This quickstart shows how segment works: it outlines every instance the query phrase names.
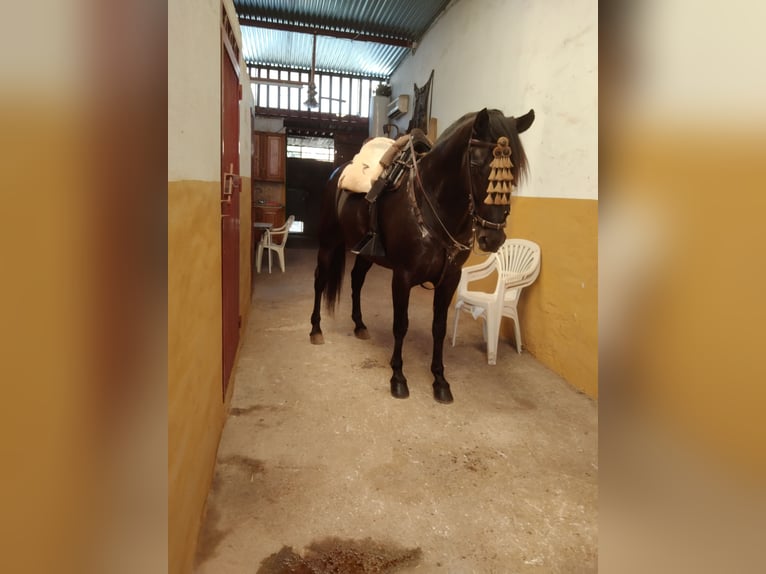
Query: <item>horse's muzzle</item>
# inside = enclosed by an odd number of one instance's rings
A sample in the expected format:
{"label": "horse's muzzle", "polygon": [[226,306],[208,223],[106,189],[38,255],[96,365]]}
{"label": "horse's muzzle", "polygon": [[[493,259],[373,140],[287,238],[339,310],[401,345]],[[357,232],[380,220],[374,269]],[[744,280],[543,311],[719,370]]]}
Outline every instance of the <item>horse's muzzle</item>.
{"label": "horse's muzzle", "polygon": [[477,233],[477,242],[480,249],[486,252],[496,252],[503,244],[506,238],[504,230],[498,230],[480,229]]}

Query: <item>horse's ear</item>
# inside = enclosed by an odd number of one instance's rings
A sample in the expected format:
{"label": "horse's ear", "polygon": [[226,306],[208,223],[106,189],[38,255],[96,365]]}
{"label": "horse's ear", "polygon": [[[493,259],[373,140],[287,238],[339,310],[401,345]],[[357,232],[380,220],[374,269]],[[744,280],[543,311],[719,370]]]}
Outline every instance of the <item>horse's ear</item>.
{"label": "horse's ear", "polygon": [[528,129],[533,123],[535,118],[535,114],[532,108],[528,113],[523,116],[516,118],[516,129],[518,134],[522,133]]}
{"label": "horse's ear", "polygon": [[477,113],[474,120],[473,129],[473,135],[480,138],[489,134],[489,113],[486,107]]}

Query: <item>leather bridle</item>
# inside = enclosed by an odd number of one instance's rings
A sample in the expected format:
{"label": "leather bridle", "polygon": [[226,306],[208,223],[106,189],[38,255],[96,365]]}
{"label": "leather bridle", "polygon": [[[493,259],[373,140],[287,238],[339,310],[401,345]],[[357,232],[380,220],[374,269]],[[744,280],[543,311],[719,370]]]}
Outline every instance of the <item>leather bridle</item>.
{"label": "leather bridle", "polygon": [[476,211],[474,196],[474,188],[472,176],[472,168],[480,166],[470,161],[470,150],[472,145],[481,147],[494,148],[497,144],[493,142],[487,142],[471,138],[465,154],[468,164],[469,207],[473,225],[471,240],[467,245],[460,242],[451,234],[442,221],[421,180],[418,168],[418,158],[413,154],[411,169],[415,176],[414,178],[410,177],[410,183],[414,186],[416,181],[419,186],[424,197],[437,221],[452,243],[452,249],[448,249],[450,261],[457,252],[471,250],[475,236],[476,225],[484,229],[499,230],[506,228],[506,219],[510,211],[506,212],[503,222],[499,223],[489,221],[481,217]]}
{"label": "leather bridle", "polygon": [[472,138],[470,138],[466,153],[468,165],[468,174],[469,198],[471,213],[474,222],[484,229],[499,230],[506,228],[506,219],[510,212],[510,208],[505,214],[503,221],[499,223],[489,221],[481,217],[476,210],[474,197],[474,188],[472,174],[472,168],[480,167],[480,164],[473,163],[470,159],[471,146],[490,148],[494,148],[497,144],[496,142],[488,142]]}
{"label": "leather bridle", "polygon": [[[506,227],[505,218],[502,223],[490,222],[479,216],[475,209],[474,190],[471,169],[478,166],[468,159],[469,201],[470,215],[473,221],[471,238],[468,244],[464,244],[453,237],[439,216],[438,212],[432,202],[427,191],[420,178],[417,155],[413,154],[410,170],[414,177],[410,177],[408,183],[412,190],[419,186],[423,196],[428,204],[435,218],[451,242],[446,248],[447,256],[440,277],[435,286],[440,285],[445,275],[449,262],[453,261],[457,253],[471,250],[474,244],[476,227],[477,224],[484,229],[500,230]],[[470,159],[470,149],[472,145],[483,147],[494,147],[498,144],[491,142],[486,142],[470,138],[465,157]],[[424,225],[419,209],[413,195],[414,206],[417,211],[420,224]],[[506,219],[510,211],[505,214]],[[411,139],[409,145],[413,144]]]}

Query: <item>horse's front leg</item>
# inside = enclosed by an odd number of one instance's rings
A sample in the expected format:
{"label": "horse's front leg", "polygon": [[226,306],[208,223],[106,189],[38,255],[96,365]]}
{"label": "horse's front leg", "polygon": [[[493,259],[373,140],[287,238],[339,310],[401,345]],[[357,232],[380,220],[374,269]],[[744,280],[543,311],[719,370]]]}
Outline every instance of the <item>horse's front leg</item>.
{"label": "horse's front leg", "polygon": [[354,333],[357,338],[362,339],[369,339],[370,337],[365,324],[363,322],[361,308],[361,290],[367,274],[373,263],[357,255],[351,275],[352,293],[352,319],[355,325]]}
{"label": "horse's front leg", "polygon": [[393,354],[390,363],[394,373],[390,381],[392,397],[406,399],[409,395],[407,382],[402,369],[403,364],[402,351],[403,341],[408,329],[408,307],[411,287],[408,277],[404,272],[394,271],[392,282],[392,293],[394,312],[393,330],[395,341]]}
{"label": "horse's front leg", "polygon": [[433,321],[432,325],[433,347],[431,370],[434,376],[433,389],[435,400],[441,403],[453,403],[453,398],[449,384],[444,376],[443,353],[443,344],[446,333],[446,325],[449,306],[460,279],[460,269],[458,268],[447,273],[441,283],[435,290],[433,304]]}

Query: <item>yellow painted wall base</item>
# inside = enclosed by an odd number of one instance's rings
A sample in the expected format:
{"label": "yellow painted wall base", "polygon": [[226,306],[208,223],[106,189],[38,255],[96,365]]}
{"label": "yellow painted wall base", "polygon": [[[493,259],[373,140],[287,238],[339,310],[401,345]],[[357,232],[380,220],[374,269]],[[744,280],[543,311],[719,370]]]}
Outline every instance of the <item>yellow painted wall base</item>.
{"label": "yellow painted wall base", "polygon": [[[606,259],[603,264],[611,276],[617,276],[616,268],[632,278],[632,291],[611,298],[616,300],[601,325],[611,325],[612,338],[601,352],[619,368],[608,373],[607,385],[652,423],[657,437],[667,432],[670,444],[678,440],[710,467],[711,476],[725,476],[737,492],[761,493],[766,480],[766,427],[762,422],[766,393],[766,364],[763,360],[763,326],[766,321],[763,298],[766,288],[766,274],[762,253],[766,241],[763,149],[766,143],[760,124],[730,122],[728,117],[699,122],[684,117],[675,122],[624,124],[610,138],[612,188],[619,191],[610,197],[609,212],[604,217],[613,231],[605,239],[624,241],[622,234],[650,238],[638,246],[651,255],[626,261]],[[748,492],[744,480],[757,489]]]}
{"label": "yellow painted wall base", "polygon": [[[519,307],[523,347],[544,364],[559,374],[575,387],[594,398],[598,396],[598,202],[594,200],[522,197],[513,197],[507,230],[507,236],[532,240],[540,245],[542,254],[541,270],[537,281],[523,291]],[[513,325],[509,319],[504,319],[500,339],[513,339]],[[485,280],[486,284],[479,283],[479,288],[494,287],[495,275]],[[511,346],[501,346],[498,352],[516,352]],[[467,264],[479,262],[483,257],[473,255]]]}
{"label": "yellow painted wall base", "polygon": [[[168,502],[168,561],[174,573],[191,572],[200,523],[214,468],[217,449],[233,384],[229,385],[226,400],[222,399],[222,358],[220,182],[180,181],[168,183]],[[249,235],[250,221],[250,179],[243,178],[241,201],[240,280],[240,309],[245,327],[250,295]]]}

